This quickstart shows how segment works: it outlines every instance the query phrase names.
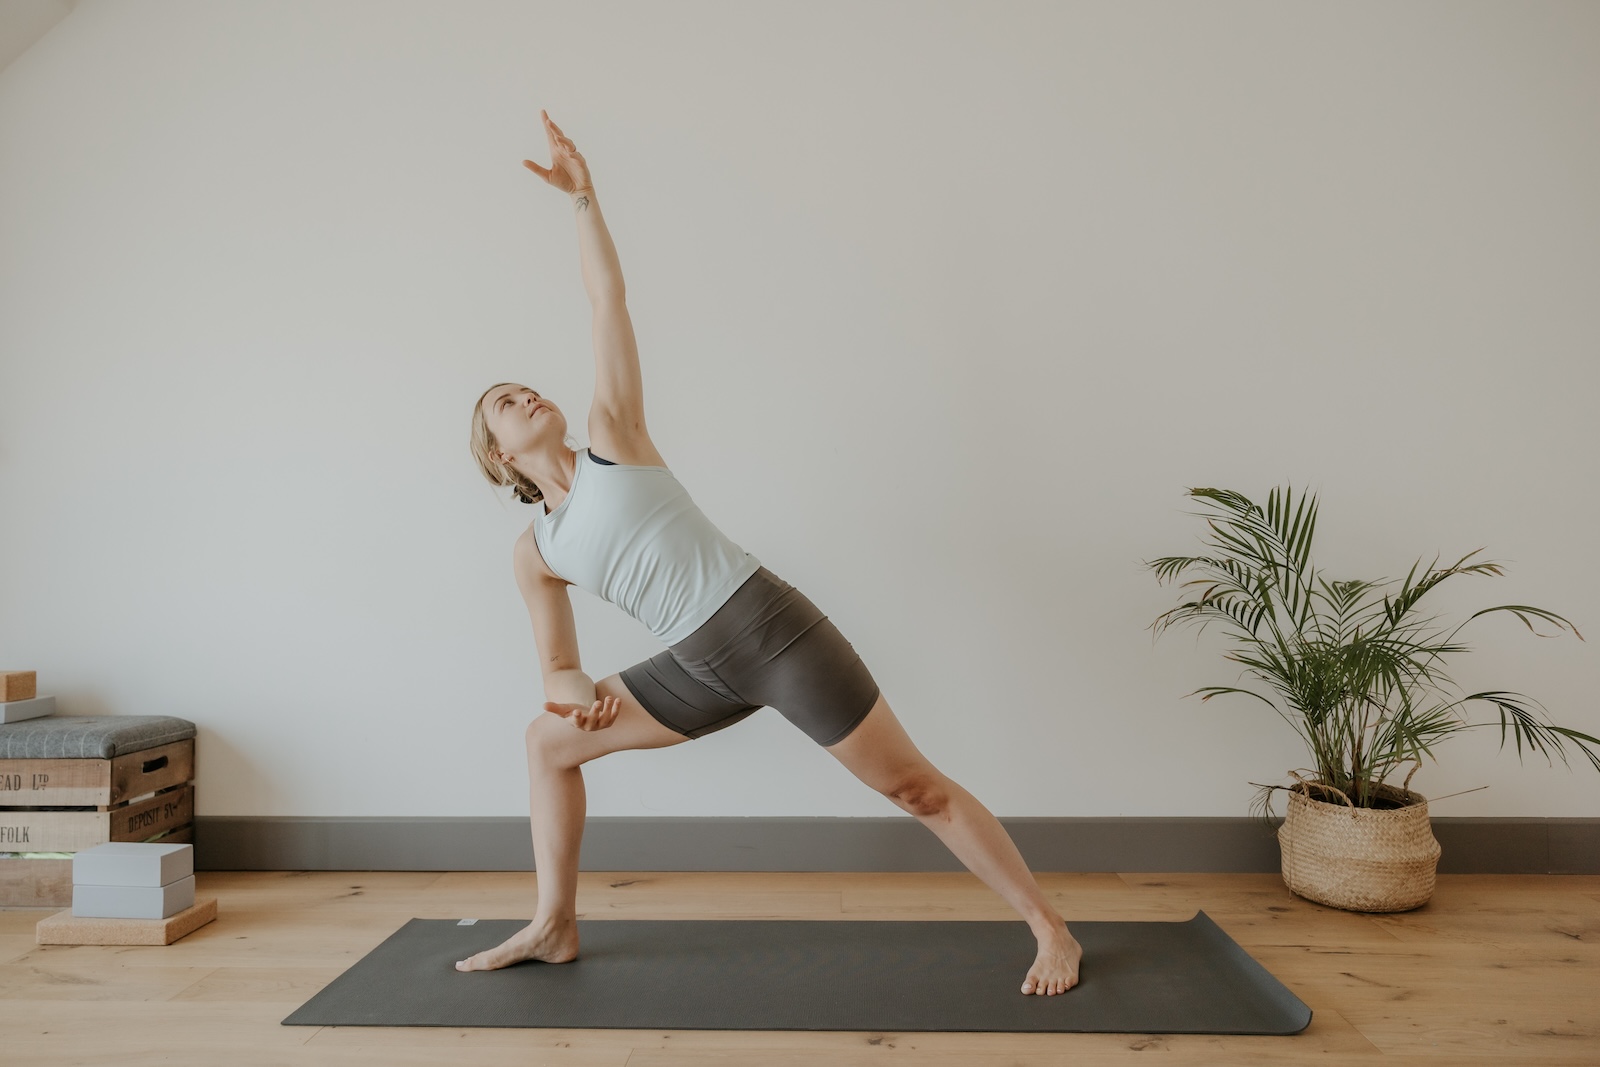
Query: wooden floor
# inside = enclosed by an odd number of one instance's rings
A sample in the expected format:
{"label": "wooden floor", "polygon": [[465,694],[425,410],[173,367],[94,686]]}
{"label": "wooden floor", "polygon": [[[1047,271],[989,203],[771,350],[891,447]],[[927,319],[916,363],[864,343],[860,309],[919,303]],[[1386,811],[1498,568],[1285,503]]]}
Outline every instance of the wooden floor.
{"label": "wooden floor", "polygon": [[[898,1064],[999,1067],[1029,1064],[1155,1064],[1584,1065],[1600,1065],[1600,876],[1440,875],[1433,899],[1420,910],[1369,916],[1325,907],[1290,894],[1278,874],[1038,874],[1039,883],[1068,920],[1183,920],[1202,909],[1314,1010],[1309,1028],[1290,1037],[1135,1034],[1011,1034],[289,1027],[279,1021],[411,918],[531,918],[534,874],[491,872],[198,872],[197,893],[218,898],[217,920],[166,947],[39,946],[33,924],[56,909],[0,909],[0,1062],[10,1067],[88,1064],[250,1067],[254,1065],[530,1065],[660,1067]],[[1002,901],[970,874],[584,873],[580,883],[581,918],[1016,919]]]}

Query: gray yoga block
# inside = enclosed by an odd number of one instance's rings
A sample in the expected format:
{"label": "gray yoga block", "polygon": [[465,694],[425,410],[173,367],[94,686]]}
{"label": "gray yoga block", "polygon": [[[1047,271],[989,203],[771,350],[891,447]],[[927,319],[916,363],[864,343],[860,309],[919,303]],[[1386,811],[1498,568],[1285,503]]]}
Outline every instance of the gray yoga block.
{"label": "gray yoga block", "polygon": [[194,874],[193,845],[186,843],[163,843],[109,842],[78,851],[73,855],[72,874],[74,885],[115,886],[158,888]]}
{"label": "gray yoga block", "polygon": [[157,887],[84,885],[73,884],[72,915],[78,917],[125,918],[136,919],[162,919],[193,906],[195,899],[195,877],[191,875],[166,885]]}
{"label": "gray yoga block", "polygon": [[0,712],[4,712],[0,723],[11,723],[53,715],[56,709],[55,696],[38,696],[28,699],[0,702]]}

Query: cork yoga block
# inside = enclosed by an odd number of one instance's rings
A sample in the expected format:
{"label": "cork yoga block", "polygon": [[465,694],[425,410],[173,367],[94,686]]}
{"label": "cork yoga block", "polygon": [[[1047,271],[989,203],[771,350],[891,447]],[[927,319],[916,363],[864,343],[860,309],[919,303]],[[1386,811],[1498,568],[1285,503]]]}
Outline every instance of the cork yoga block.
{"label": "cork yoga block", "polygon": [[168,945],[215,919],[217,912],[216,898],[198,898],[193,906],[164,919],[135,919],[75,917],[70,910],[57,913],[36,923],[36,943],[43,945]]}
{"label": "cork yoga block", "polygon": [[36,671],[0,671],[0,702],[5,702],[34,699],[37,694]]}

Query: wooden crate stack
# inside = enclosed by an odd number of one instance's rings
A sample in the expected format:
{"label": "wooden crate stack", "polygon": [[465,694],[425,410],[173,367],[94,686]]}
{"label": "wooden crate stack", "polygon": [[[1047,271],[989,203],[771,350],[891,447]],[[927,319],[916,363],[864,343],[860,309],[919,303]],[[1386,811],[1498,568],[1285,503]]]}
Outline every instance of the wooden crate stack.
{"label": "wooden crate stack", "polygon": [[[72,903],[72,857],[76,852],[112,841],[192,843],[194,804],[194,724],[170,716],[51,716],[0,725],[0,907],[66,907]],[[32,671],[0,671],[0,700],[34,699],[35,680]],[[31,747],[78,752],[76,756],[8,756],[25,732]],[[181,739],[155,745],[139,736],[186,734]],[[82,755],[91,749],[110,755]]]}

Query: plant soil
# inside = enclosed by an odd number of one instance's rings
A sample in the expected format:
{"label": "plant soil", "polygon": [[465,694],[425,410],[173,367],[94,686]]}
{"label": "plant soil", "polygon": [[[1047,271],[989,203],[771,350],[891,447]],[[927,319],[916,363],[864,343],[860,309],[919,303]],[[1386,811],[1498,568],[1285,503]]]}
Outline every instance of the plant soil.
{"label": "plant soil", "polygon": [[[1387,789],[1380,789],[1367,799],[1371,802],[1363,807],[1367,810],[1394,810],[1409,806],[1402,798],[1392,793]],[[1310,798],[1324,803],[1328,803],[1343,807],[1348,805],[1337,794],[1313,783],[1309,786],[1313,791]],[[1348,795],[1353,803],[1358,798],[1352,793]]]}

